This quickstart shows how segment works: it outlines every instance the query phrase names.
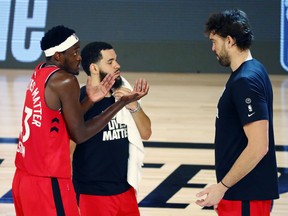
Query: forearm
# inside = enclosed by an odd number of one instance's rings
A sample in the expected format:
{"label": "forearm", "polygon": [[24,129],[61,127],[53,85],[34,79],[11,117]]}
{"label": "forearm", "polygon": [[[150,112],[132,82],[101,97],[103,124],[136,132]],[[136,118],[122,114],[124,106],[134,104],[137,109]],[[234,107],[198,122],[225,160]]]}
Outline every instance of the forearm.
{"label": "forearm", "polygon": [[256,166],[266,154],[268,150],[268,145],[269,141],[268,134],[268,120],[258,120],[260,121],[253,122],[244,126],[243,128],[245,132],[248,142],[246,147],[240,155],[230,170],[227,174],[222,180],[226,185],[231,186],[235,184],[248,174],[251,170],[255,168]]}
{"label": "forearm", "polygon": [[231,187],[241,180],[243,178],[254,169],[261,160],[265,155],[265,153],[258,148],[255,148],[256,144],[257,143],[251,144],[248,143],[247,147],[246,147],[235,162],[231,169],[230,170],[222,180],[223,183],[228,186]]}
{"label": "forearm", "polygon": [[89,120],[85,121],[82,119],[79,121],[70,122],[70,127],[68,128],[69,134],[72,140],[77,144],[83,143],[84,142],[95,135],[99,132],[105,128],[105,127],[109,122],[117,113],[120,110],[125,106],[126,102],[121,100],[119,100],[112,105],[110,106],[100,114]]}
{"label": "forearm", "polygon": [[117,113],[120,110],[125,106],[125,102],[120,100],[111,105],[100,114],[89,120],[85,122],[85,127],[86,129],[85,136],[82,137],[82,142],[90,138],[105,128],[105,127],[109,122]]}
{"label": "forearm", "polygon": [[93,102],[86,96],[81,102],[81,108],[84,115],[93,105],[95,103]]}
{"label": "forearm", "polygon": [[139,132],[142,139],[147,140],[149,139],[152,133],[151,126],[151,122],[149,118],[145,113],[141,107],[138,112],[131,113],[137,127]]}

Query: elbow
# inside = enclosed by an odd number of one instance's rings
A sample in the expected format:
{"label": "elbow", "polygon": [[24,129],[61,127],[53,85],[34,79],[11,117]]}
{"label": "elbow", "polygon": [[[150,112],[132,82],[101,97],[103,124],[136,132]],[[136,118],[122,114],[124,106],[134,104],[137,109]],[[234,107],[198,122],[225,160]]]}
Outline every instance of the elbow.
{"label": "elbow", "polygon": [[253,158],[259,161],[263,159],[268,152],[269,150],[269,146],[268,142],[263,143],[257,142],[258,143],[253,143],[253,145],[250,145],[248,144],[247,148],[248,146],[247,150]]}
{"label": "elbow", "polygon": [[269,139],[265,141],[265,143],[261,149],[261,152],[263,157],[268,153],[269,149]]}
{"label": "elbow", "polygon": [[78,144],[82,143],[82,139],[81,139],[78,137],[72,136],[74,137],[70,136],[70,138],[74,143],[78,145]]}
{"label": "elbow", "polygon": [[266,157],[264,156],[268,153],[269,149],[269,146],[267,145],[268,146],[263,146],[263,147],[257,150],[257,153],[260,159],[262,159],[264,157]]}
{"label": "elbow", "polygon": [[262,153],[263,158],[268,152],[269,150],[269,145],[266,146],[268,147],[263,148]]}
{"label": "elbow", "polygon": [[152,135],[152,131],[150,127],[149,129],[145,130],[145,132],[141,134],[141,138],[144,140],[148,140],[151,136]]}
{"label": "elbow", "polygon": [[85,140],[85,136],[82,135],[82,133],[78,133],[74,134],[70,134],[70,139],[77,144],[80,144],[86,141],[88,139],[86,138]]}

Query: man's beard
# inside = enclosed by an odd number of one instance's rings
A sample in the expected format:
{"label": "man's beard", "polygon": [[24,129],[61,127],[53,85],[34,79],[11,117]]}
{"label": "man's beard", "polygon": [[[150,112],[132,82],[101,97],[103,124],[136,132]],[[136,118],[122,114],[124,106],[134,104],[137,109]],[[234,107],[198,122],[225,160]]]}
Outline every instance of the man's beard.
{"label": "man's beard", "polygon": [[230,58],[227,53],[225,49],[224,51],[224,47],[219,54],[218,56],[218,60],[220,64],[221,65],[227,67],[229,67],[231,63]]}
{"label": "man's beard", "polygon": [[[112,89],[116,89],[120,88],[123,84],[123,82],[121,76],[120,76],[115,79],[115,83],[113,84]],[[102,81],[108,73],[105,72],[100,70],[100,81]]]}

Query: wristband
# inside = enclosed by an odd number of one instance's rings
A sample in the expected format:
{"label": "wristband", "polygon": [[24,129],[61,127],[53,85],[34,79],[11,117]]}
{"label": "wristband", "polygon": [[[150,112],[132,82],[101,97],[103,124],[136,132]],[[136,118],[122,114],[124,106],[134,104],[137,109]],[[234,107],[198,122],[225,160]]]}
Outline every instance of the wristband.
{"label": "wristband", "polygon": [[222,185],[228,189],[230,189],[230,187],[223,183],[222,180],[220,181]]}
{"label": "wristband", "polygon": [[141,107],[140,106],[139,102],[137,102],[137,106],[134,110],[128,109],[130,112],[131,113],[135,113],[139,111]]}

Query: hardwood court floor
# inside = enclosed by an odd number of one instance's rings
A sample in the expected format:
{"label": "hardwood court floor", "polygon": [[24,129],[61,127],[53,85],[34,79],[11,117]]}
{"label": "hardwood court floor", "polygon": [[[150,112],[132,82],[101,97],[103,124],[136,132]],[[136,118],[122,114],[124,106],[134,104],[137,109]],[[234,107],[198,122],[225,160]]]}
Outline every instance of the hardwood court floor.
{"label": "hardwood court floor", "polygon": [[[134,80],[139,77],[147,79],[150,84],[150,92],[142,101],[142,107],[152,120],[153,133],[150,141],[145,142],[145,165],[143,169],[143,176],[138,197],[141,216],[215,216],[216,214],[213,210],[201,208],[194,203],[196,199],[195,194],[207,185],[215,183],[213,142],[214,136],[214,124],[217,102],[229,74],[199,74],[153,73],[130,73],[122,73],[133,85]],[[10,192],[14,169],[14,159],[17,139],[19,131],[25,90],[31,75],[32,70],[8,70],[0,69],[0,202],[0,216],[14,216],[15,214]],[[277,158],[279,169],[279,176],[288,170],[288,74],[286,75],[271,75],[274,91],[274,120],[275,138],[277,146]],[[281,180],[282,190],[281,198],[275,201],[272,212],[272,216],[288,216],[288,178]],[[78,78],[81,84],[85,83],[86,77],[82,72]]]}

